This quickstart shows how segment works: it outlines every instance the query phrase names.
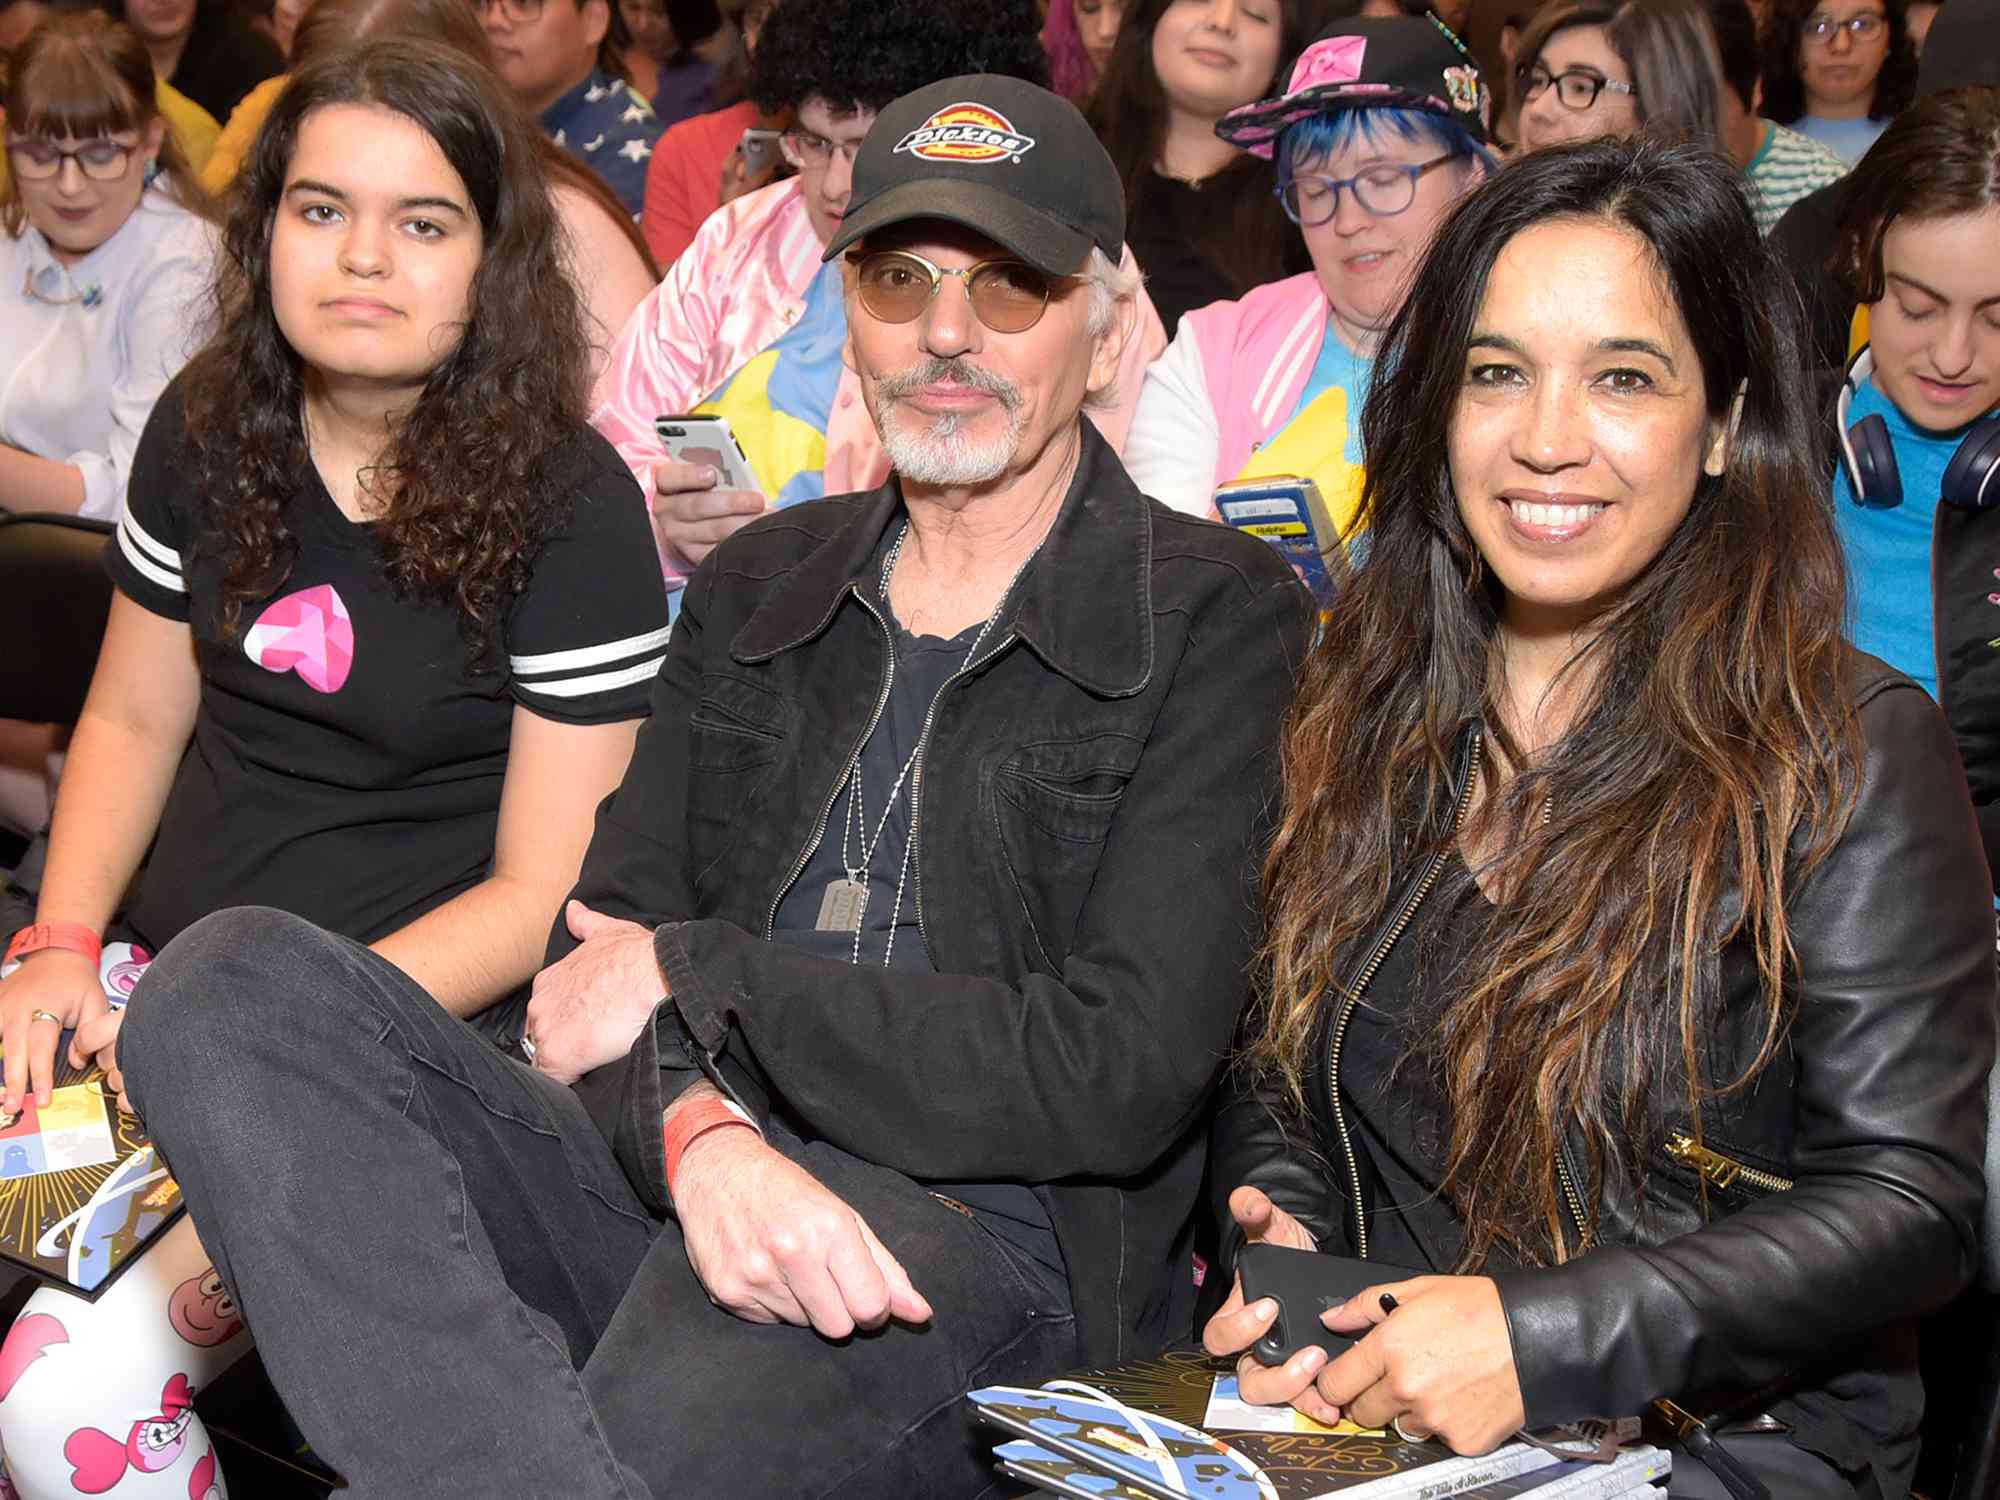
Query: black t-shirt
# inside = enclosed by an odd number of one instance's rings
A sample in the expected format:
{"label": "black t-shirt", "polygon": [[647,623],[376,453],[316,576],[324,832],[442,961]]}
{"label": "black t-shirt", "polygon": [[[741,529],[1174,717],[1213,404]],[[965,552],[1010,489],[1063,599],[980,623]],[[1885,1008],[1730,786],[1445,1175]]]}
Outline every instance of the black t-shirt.
{"label": "black t-shirt", "polygon": [[[897,622],[886,601],[877,597],[883,561],[901,526],[893,524],[861,582],[890,626],[896,662],[887,703],[858,760],[862,797],[857,818],[850,811],[850,788],[838,793],[822,837],[779,905],[774,930],[776,940],[843,963],[854,962],[854,932],[816,930],[826,888],[863,864],[863,852],[880,824],[881,836],[866,864],[868,896],[863,909],[859,963],[880,966],[887,951],[891,969],[910,972],[936,972],[917,921],[914,851],[899,905],[896,892],[910,833],[914,767],[891,803],[890,792],[915,749],[931,706],[946,683],[964,667],[981,627],[975,624],[952,638],[912,635]],[[928,1187],[965,1205],[991,1231],[1061,1276],[1064,1266],[1048,1213],[1029,1186],[1019,1183],[932,1183]],[[979,647],[982,659],[998,643],[997,627]]]}
{"label": "black t-shirt", "polygon": [[1215,197],[1181,181],[1156,174],[1146,186],[1127,229],[1128,245],[1146,278],[1146,290],[1170,338],[1174,336],[1181,316],[1190,310],[1239,295],[1230,280],[1196,251],[1187,227],[1215,209]]}
{"label": "black t-shirt", "polygon": [[277,44],[228,5],[206,1],[198,6],[196,20],[169,83],[208,112],[219,123],[226,123],[240,100],[266,79],[285,71],[285,60]]}
{"label": "black t-shirt", "polygon": [[1463,1223],[1439,1194],[1450,1140],[1444,1092],[1421,1056],[1408,1055],[1441,1015],[1447,994],[1464,980],[1463,965],[1476,949],[1492,909],[1455,853],[1445,876],[1420,909],[1418,917],[1389,950],[1349,1021],[1341,1052],[1341,1088],[1361,1146],[1376,1170],[1377,1198],[1368,1208],[1371,1256],[1386,1263],[1450,1274],[1464,1245]]}
{"label": "black t-shirt", "polygon": [[135,456],[127,504],[107,565],[120,590],[151,613],[190,624],[201,678],[194,732],[171,789],[151,857],[125,918],[155,950],[203,914],[238,904],[271,905],[365,942],[398,928],[485,878],[492,858],[514,706],[563,723],[596,724],[643,717],[667,637],[665,596],[643,500],[627,468],[603,439],[585,427],[566,443],[553,470],[573,497],[571,516],[541,546],[528,587],[507,605],[490,660],[473,669],[454,604],[400,597],[388,585],[375,526],[347,521],[315,474],[284,510],[298,550],[290,575],[267,600],[244,609],[237,635],[223,633],[219,595],[224,566],[194,485],[178,391],[171,387],[155,408]]}

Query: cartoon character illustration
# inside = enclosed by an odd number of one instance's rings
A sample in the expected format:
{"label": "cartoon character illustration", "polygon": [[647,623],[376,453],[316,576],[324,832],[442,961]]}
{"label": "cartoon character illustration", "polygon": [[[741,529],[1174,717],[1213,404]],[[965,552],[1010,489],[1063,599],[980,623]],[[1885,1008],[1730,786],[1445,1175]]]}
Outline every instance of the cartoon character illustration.
{"label": "cartoon character illustration", "polygon": [[128,1001],[153,956],[148,949],[140,945],[122,942],[105,943],[100,960],[100,984],[113,1007],[120,1007]]}
{"label": "cartoon character illustration", "polygon": [[211,1267],[181,1283],[170,1296],[168,1309],[171,1326],[187,1342],[199,1347],[213,1347],[224,1343],[243,1328],[244,1322],[233,1300],[216,1271]]}
{"label": "cartoon character illustration", "polygon": [[189,1500],[226,1500],[212,1449],[196,1463],[191,1473],[188,1486]]}
{"label": "cartoon character illustration", "polygon": [[50,1345],[70,1342],[67,1331],[58,1319],[44,1312],[18,1317],[0,1348],[0,1402],[6,1399],[22,1376],[44,1353]]}
{"label": "cartoon character illustration", "polygon": [[73,1487],[83,1494],[103,1494],[119,1483],[129,1469],[141,1473],[161,1473],[181,1456],[187,1428],[193,1417],[192,1394],[186,1374],[176,1373],[162,1390],[160,1414],[134,1423],[125,1441],[93,1428],[81,1428],[71,1434],[64,1446],[64,1456],[74,1468]]}

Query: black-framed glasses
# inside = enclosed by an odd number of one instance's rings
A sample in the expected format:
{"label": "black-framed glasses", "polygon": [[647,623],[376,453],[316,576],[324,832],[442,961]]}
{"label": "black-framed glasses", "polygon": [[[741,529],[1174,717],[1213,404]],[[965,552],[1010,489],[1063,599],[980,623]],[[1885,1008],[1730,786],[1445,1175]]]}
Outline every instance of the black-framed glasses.
{"label": "black-framed glasses", "polygon": [[509,22],[518,25],[530,25],[540,20],[545,8],[545,0],[471,0],[472,8],[483,19],[497,7]]}
{"label": "black-framed glasses", "polygon": [[1535,100],[1553,85],[1559,102],[1571,110],[1584,111],[1593,107],[1601,92],[1607,90],[1637,100],[1637,91],[1633,85],[1610,79],[1592,69],[1572,68],[1553,76],[1538,63],[1531,66],[1517,67],[1515,76],[1524,102]]}
{"label": "black-framed glasses", "polygon": [[125,177],[137,146],[106,137],[92,140],[74,149],[63,149],[45,138],[15,138],[7,141],[7,150],[16,174],[24,180],[49,180],[58,176],[66,159],[75,161],[82,175],[94,181],[115,181]]}
{"label": "black-framed glasses", "polygon": [[1841,20],[1820,17],[1809,20],[1803,28],[1802,39],[1806,44],[1826,47],[1830,47],[1836,34],[1844,30],[1852,43],[1871,42],[1883,33],[1886,26],[1886,17],[1878,13],[1864,13]]}
{"label": "black-framed glasses", "polygon": [[794,125],[781,134],[781,146],[794,169],[824,169],[836,154],[851,164],[862,145],[862,141],[835,142],[801,126]]}
{"label": "black-framed glasses", "polygon": [[1440,166],[1459,157],[1455,152],[1416,166],[1380,164],[1345,179],[1316,174],[1295,174],[1275,191],[1287,216],[1305,228],[1328,223],[1337,213],[1341,190],[1349,191],[1362,209],[1381,218],[1402,213],[1413,204],[1419,179]]}
{"label": "black-framed glasses", "polygon": [[855,251],[848,252],[847,260],[856,267],[856,292],[865,311],[885,323],[902,324],[916,320],[928,307],[945,277],[961,277],[973,314],[991,331],[1007,334],[1024,332],[1039,322],[1056,288],[1075,278],[1052,276],[1016,259],[985,260],[960,268],[945,268],[909,251]]}

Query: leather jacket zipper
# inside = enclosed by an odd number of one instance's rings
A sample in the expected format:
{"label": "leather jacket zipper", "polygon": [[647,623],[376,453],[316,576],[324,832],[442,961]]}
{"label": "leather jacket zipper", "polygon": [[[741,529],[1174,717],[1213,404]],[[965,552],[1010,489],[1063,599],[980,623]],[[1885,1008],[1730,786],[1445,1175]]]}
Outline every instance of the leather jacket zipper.
{"label": "leather jacket zipper", "polygon": [[818,848],[830,819],[831,811],[850,775],[856,774],[855,761],[879,722],[888,702],[894,675],[894,640],[886,621],[861,590],[850,582],[849,589],[875,619],[883,634],[887,656],[882,686],[871,717],[843,762],[846,769],[829,792],[809,838],[772,899],[767,918],[766,941],[774,939],[776,917],[781,903]]}
{"label": "leather jacket zipper", "polygon": [[[1347,1025],[1368,984],[1437,881],[1447,857],[1447,847],[1435,853],[1381,941],[1375,947],[1352,985],[1329,1031],[1328,1056],[1328,1086],[1332,1117],[1349,1176],[1355,1215],[1357,1259],[1369,1258],[1366,1217],[1362,1207],[1363,1191],[1356,1152],[1339,1097],[1340,1057]],[[1466,773],[1454,813],[1452,828],[1454,838],[1462,825],[1479,775],[1484,741],[1476,734],[1470,748]]]}
{"label": "leather jacket zipper", "polygon": [[1713,1186],[1722,1190],[1738,1186],[1766,1193],[1789,1191],[1794,1187],[1794,1180],[1755,1168],[1698,1143],[1685,1133],[1677,1131],[1669,1134],[1664,1143],[1665,1152],[1676,1162],[1697,1172]]}
{"label": "leather jacket zipper", "polygon": [[982,667],[1014,642],[1016,637],[1010,633],[1002,638],[985,656],[966,663],[940,685],[929,706],[920,732],[915,762],[912,769],[910,842],[915,909],[920,937],[935,967],[935,955],[931,954],[927,929],[924,923],[922,891],[920,831],[924,762],[931,730],[938,707],[946,691],[962,677],[976,668]]}

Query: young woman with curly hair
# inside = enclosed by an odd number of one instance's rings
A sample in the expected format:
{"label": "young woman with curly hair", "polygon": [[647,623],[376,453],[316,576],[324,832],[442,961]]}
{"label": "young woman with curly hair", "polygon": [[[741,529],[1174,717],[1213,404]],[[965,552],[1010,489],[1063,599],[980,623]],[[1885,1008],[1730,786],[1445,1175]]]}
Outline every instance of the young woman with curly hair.
{"label": "young woman with curly hair", "polygon": [[1918,51],[1908,31],[1905,0],[1772,0],[1763,25],[1763,115],[1819,140],[1852,166],[1915,96]]}
{"label": "young woman with curly hair", "polygon": [[1214,129],[1223,114],[1271,95],[1287,77],[1301,49],[1322,30],[1322,18],[1340,9],[1335,0],[1142,0],[1130,7],[1092,96],[1088,115],[1119,171],[1127,193],[1128,241],[1148,280],[1148,291],[1170,338],[1185,312],[1312,268],[1306,251],[1272,194],[1268,170],[1262,162],[1218,137]]}
{"label": "young woman with curly hair", "polygon": [[[1978,1261],[1996,988],[1987,868],[1945,717],[1906,676],[1844,644],[1842,554],[1814,449],[1795,320],[1732,167],[1706,152],[1644,139],[1557,147],[1514,162],[1448,217],[1386,341],[1364,415],[1371,556],[1324,623],[1285,736],[1282,820],[1267,861],[1261,1023],[1217,1124],[1211,1168],[1233,1237],[1378,1262],[1377,1283],[1325,1318],[1360,1341],[1331,1360],[1316,1345],[1273,1367],[1247,1355],[1274,1311],[1234,1293],[1204,1332],[1213,1353],[1241,1354],[1245,1395],[1486,1452],[1524,1426],[1643,1411],[1663,1396],[1707,1421],[1736,1460],[1784,1497],[1908,1496],[1922,1402],[1913,1322],[1967,1285]],[[1696,1456],[1675,1452],[1673,1495],[1728,1494]]]}
{"label": "young woman with curly hair", "polygon": [[[10,949],[21,967],[0,985],[5,1110],[47,1100],[58,1035],[76,1027],[71,1062],[97,1057],[115,1088],[117,1029],[99,964],[138,964],[201,915],[238,904],[272,905],[370,943],[452,1011],[502,1025],[514,1007],[494,1005],[531,976],[588,838],[593,807],[621,778],[666,636],[664,599],[636,487],[613,451],[586,426],[584,336],[536,139],[492,77],[436,43],[373,42],[301,70],[272,112],[233,204],[219,295],[220,332],[162,398],[141,442],[111,564],[119,594],[59,799],[36,922]],[[23,1315],[54,1317],[67,1337],[6,1395],[0,1416],[17,1483],[28,1497],[69,1493],[68,1431],[124,1432],[159,1413],[162,1387],[177,1374],[195,1388],[242,1347],[241,1322],[198,1349],[167,1315],[209,1272],[190,1223],[170,1231],[95,1305],[44,1290]],[[124,1480],[119,1493],[181,1493],[208,1444],[192,1428],[179,1464]]]}

